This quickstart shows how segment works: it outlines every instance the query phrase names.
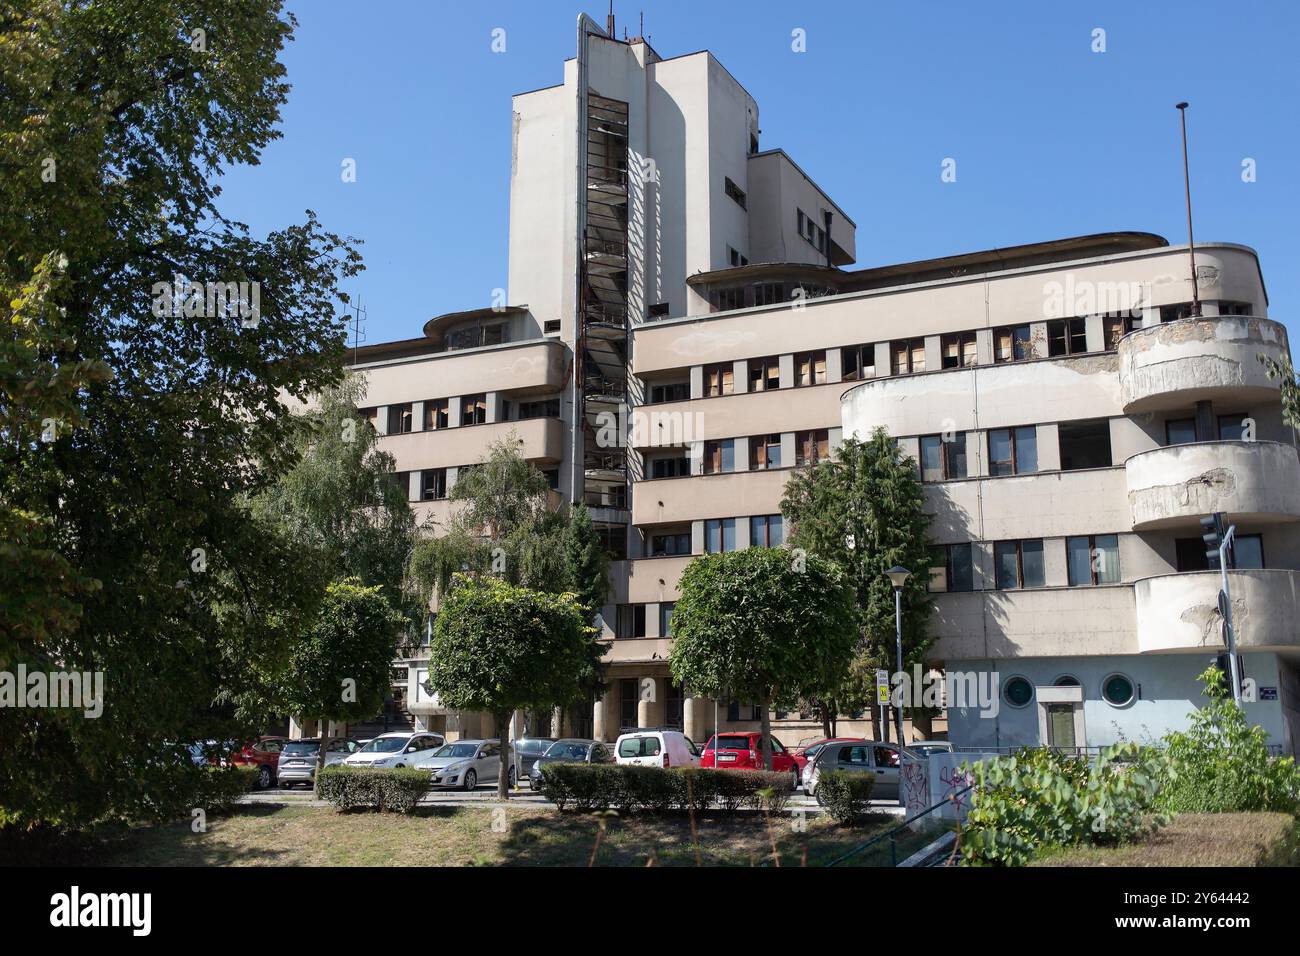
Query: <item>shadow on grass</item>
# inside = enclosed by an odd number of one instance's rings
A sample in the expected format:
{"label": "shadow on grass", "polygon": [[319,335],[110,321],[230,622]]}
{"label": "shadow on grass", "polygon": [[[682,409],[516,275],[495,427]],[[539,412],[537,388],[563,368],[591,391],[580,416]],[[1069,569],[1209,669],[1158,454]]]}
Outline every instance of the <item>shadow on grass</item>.
{"label": "shadow on grass", "polygon": [[[696,813],[693,833],[690,816],[682,813],[629,815],[550,811],[512,820],[508,837],[500,844],[501,866],[821,866],[897,822],[891,815],[875,815],[857,827],[842,827],[826,819],[785,812],[768,818],[756,813],[733,815],[718,812]],[[868,860],[856,865],[882,865]]]}

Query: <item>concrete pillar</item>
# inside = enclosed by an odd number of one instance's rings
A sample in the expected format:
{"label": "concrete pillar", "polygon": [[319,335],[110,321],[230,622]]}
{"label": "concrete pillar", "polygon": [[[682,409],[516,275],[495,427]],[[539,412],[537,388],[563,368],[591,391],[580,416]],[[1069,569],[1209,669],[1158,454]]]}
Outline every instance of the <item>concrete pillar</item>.
{"label": "concrete pillar", "polygon": [[[605,703],[604,699],[596,699],[593,705],[593,739],[603,742],[607,740],[606,736],[605,715]],[[611,692],[606,689],[607,696]]]}
{"label": "concrete pillar", "polygon": [[513,740],[523,736],[525,727],[525,719],[522,711],[516,709],[511,716],[509,730],[509,738]]}
{"label": "concrete pillar", "polygon": [[683,733],[697,743],[704,744],[712,733],[711,727],[713,720],[713,703],[712,699],[701,697],[687,696],[683,702]]}
{"label": "concrete pillar", "polygon": [[308,736],[304,729],[304,722],[302,718],[297,716],[291,716],[289,722],[289,739],[298,740]]}
{"label": "concrete pillar", "polygon": [[[638,703],[638,727],[656,727],[662,725],[664,721],[664,699],[666,688],[664,679],[659,677],[649,677],[643,676],[640,681],[653,680],[653,688],[652,699],[647,699],[643,691]],[[641,687],[647,686],[642,682]]]}

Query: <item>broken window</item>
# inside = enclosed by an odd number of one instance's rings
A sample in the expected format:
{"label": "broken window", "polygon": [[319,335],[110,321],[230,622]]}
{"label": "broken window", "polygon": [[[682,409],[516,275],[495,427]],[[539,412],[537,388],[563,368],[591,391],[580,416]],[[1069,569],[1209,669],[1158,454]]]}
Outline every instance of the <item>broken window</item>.
{"label": "broken window", "polygon": [[1165,424],[1166,438],[1166,445],[1176,445],[1197,442],[1196,425],[1194,418],[1167,420]]}
{"label": "broken window", "polygon": [[691,536],[689,531],[674,532],[655,534],[651,536],[650,553],[652,557],[687,555],[691,554]]}
{"label": "broken window", "polygon": [[462,426],[486,423],[486,413],[487,405],[485,392],[479,394],[462,397],[462,411],[461,422]]}
{"label": "broken window", "polygon": [[1018,325],[998,328],[994,330],[994,361],[999,363],[1022,360],[1030,356],[1031,329],[1028,324]]}
{"label": "broken window", "polygon": [[1058,428],[1060,450],[1061,470],[1074,470],[1112,466],[1112,458],[1109,419],[1061,423]]}
{"label": "broken window", "polygon": [[426,469],[421,471],[420,476],[421,500],[439,500],[447,497],[447,475],[445,467],[437,469]]}
{"label": "broken window", "polygon": [[679,477],[687,476],[690,471],[689,457],[681,456],[654,459],[650,464],[651,470],[651,477],[655,479]]}
{"label": "broken window", "polygon": [[977,358],[977,350],[976,333],[972,331],[942,335],[941,343],[942,368],[947,369],[972,366],[976,364]]}
{"label": "broken window", "polygon": [[650,404],[657,404],[667,402],[687,400],[689,396],[689,382],[684,382],[652,385],[650,389]]}
{"label": "broken window", "polygon": [[1180,320],[1190,317],[1192,313],[1192,304],[1189,302],[1161,306],[1159,310],[1160,322],[1163,323]]}
{"label": "broken window", "polygon": [[1087,353],[1086,330],[1086,319],[1081,317],[1050,321],[1047,325],[1049,356],[1053,357]]}
{"label": "broken window", "polygon": [[842,376],[842,381],[860,381],[875,377],[875,348],[874,344],[857,345],[841,348]]}
{"label": "broken window", "polygon": [[749,443],[749,470],[765,470],[781,467],[781,434],[771,434],[751,437]]}
{"label": "broken window", "polygon": [[815,351],[800,353],[795,356],[796,377],[796,386],[805,386],[823,384],[827,382],[826,371],[826,350]]}
{"label": "broken window", "polygon": [[776,389],[780,387],[779,357],[774,356],[749,360],[749,391],[753,392]]}
{"label": "broken window", "polygon": [[974,580],[972,546],[969,542],[936,547],[933,552],[928,590],[940,592],[968,592],[974,590]]}
{"label": "broken window", "polygon": [[734,471],[734,441],[729,439],[704,442],[703,474],[716,474]]}
{"label": "broken window", "polygon": [[817,429],[796,433],[795,439],[796,447],[796,466],[810,465],[827,459],[829,455],[828,429]]}
{"label": "broken window", "polygon": [[1103,317],[1103,335],[1105,350],[1116,352],[1120,338],[1141,327],[1142,319],[1140,315],[1112,314]]}
{"label": "broken window", "polygon": [[412,402],[395,405],[389,405],[388,411],[387,434],[395,434],[410,433],[413,429]]}
{"label": "broken window", "polygon": [[445,399],[426,400],[424,404],[423,417],[423,429],[428,430],[446,429],[449,425],[449,401]]}
{"label": "broken window", "polygon": [[734,363],[728,362],[706,366],[704,368],[704,394],[709,397],[733,394]]}
{"label": "broken window", "polygon": [[895,375],[916,373],[925,371],[925,350],[923,337],[907,340],[898,340],[891,343],[891,374]]}

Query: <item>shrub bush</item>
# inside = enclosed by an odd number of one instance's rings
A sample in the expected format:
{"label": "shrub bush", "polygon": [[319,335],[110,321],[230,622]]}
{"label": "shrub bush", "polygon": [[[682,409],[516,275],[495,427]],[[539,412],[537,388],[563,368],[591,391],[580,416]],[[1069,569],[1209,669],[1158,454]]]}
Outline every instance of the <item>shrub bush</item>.
{"label": "shrub bush", "polygon": [[238,797],[256,788],[258,770],[255,766],[233,765],[225,767],[207,767],[202,788],[203,805],[208,812],[224,812],[230,809]]}
{"label": "shrub bush", "polygon": [[1024,748],[1015,755],[985,760],[971,768],[976,787],[962,837],[963,863],[970,865],[1023,865],[1043,848],[1085,845],[1110,845],[1130,841],[1166,823],[1169,817],[1156,806],[1166,755],[1154,748],[1128,743],[1104,749],[1093,762],[1046,748]]}
{"label": "shrub bush", "polygon": [[1163,739],[1168,756],[1159,804],[1170,813],[1275,811],[1295,815],[1300,809],[1300,774],[1293,757],[1275,757],[1268,752],[1266,732],[1260,726],[1248,726],[1244,711],[1229,697],[1221,671],[1213,666],[1199,676],[1209,703],[1195,712],[1188,731],[1168,733]]}
{"label": "shrub bush", "polygon": [[412,768],[360,768],[335,765],[322,768],[317,773],[316,790],[318,797],[332,804],[340,810],[363,808],[409,813],[415,809],[419,800],[431,787],[428,772]]}
{"label": "shrub bush", "polygon": [[542,793],[562,811],[571,808],[582,811],[615,809],[625,813],[645,812],[654,813],[691,809],[697,811],[718,807],[730,813],[744,807],[780,812],[785,807],[790,795],[790,774],[750,770],[718,770],[710,768],[662,768],[625,765],[575,764],[548,765],[542,779]]}
{"label": "shrub bush", "polygon": [[816,796],[819,803],[838,824],[849,826],[856,825],[864,821],[870,810],[870,799],[875,779],[873,775],[849,771],[824,771],[819,773]]}

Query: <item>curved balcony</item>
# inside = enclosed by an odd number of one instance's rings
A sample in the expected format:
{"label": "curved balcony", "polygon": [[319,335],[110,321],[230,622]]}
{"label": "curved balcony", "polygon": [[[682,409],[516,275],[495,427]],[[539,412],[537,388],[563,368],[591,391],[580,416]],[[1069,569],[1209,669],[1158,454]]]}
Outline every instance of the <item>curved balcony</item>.
{"label": "curved balcony", "polygon": [[[1139,580],[1134,585],[1138,644],[1141,653],[1201,652],[1225,650],[1217,602],[1221,581],[1220,571],[1160,575]],[[1263,569],[1228,571],[1234,625],[1239,650],[1294,650],[1300,646],[1300,571]]]}
{"label": "curved balcony", "polygon": [[1260,354],[1280,360],[1289,354],[1286,330],[1281,324],[1265,318],[1245,316],[1223,316],[1185,319],[1135,330],[1119,341],[1121,399],[1126,415],[1182,407],[1204,399],[1244,405],[1277,399],[1277,384],[1269,381],[1259,358]]}
{"label": "curved balcony", "polygon": [[1300,457],[1292,446],[1270,441],[1214,441],[1162,447],[1134,455],[1125,462],[1126,481],[1134,531],[1142,531],[1190,523],[1200,517],[1220,510],[1234,517],[1268,521],[1300,521]]}

